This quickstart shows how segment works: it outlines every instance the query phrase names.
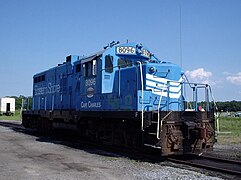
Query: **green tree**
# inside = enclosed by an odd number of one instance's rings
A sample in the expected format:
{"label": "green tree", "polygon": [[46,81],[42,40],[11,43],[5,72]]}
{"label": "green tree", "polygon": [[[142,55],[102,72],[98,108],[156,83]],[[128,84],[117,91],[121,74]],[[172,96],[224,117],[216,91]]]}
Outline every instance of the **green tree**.
{"label": "green tree", "polygon": [[26,97],[22,95],[18,96],[20,97],[14,96],[9,96],[7,97],[15,98],[15,108],[16,110],[20,110],[22,106],[22,101],[24,106],[25,107],[22,107],[26,109],[27,107],[27,103],[29,103],[29,108],[31,108],[32,102],[32,97]]}

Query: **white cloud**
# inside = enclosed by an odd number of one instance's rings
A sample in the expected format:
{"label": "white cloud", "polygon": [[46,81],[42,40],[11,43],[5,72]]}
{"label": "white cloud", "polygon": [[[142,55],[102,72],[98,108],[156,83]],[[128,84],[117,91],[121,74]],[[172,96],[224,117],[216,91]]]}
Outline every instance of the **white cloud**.
{"label": "white cloud", "polygon": [[185,73],[189,80],[190,79],[192,81],[199,83],[201,83],[213,85],[216,83],[210,80],[211,76],[212,78],[212,73],[204,70],[204,68],[199,68],[197,69],[196,69],[192,71],[186,71],[186,73]]}
{"label": "white cloud", "polygon": [[239,73],[227,76],[226,79],[233,84],[237,85],[241,85],[241,72],[239,72]]}
{"label": "white cloud", "polygon": [[198,69],[191,71],[186,71],[186,75],[193,79],[197,79],[202,80],[208,78],[212,76],[212,73],[210,72],[205,71],[204,68],[198,68]]}
{"label": "white cloud", "polygon": [[225,71],[225,72],[222,73],[227,76],[231,74],[230,73]]}

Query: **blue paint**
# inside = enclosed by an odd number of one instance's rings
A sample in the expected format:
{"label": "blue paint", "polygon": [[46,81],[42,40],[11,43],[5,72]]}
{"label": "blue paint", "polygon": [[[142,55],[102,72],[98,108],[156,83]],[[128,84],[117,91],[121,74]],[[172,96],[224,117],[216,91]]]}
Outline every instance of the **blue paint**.
{"label": "blue paint", "polygon": [[81,57],[77,56],[67,56],[66,62],[48,70],[34,75],[33,96],[33,110],[63,110],[70,109],[80,111],[142,111],[142,107],[146,111],[153,111],[160,107],[160,110],[183,110],[184,106],[183,87],[182,89],[183,77],[183,70],[178,66],[169,62],[161,62],[153,55],[149,49],[141,44],[134,43],[118,44],[113,43],[107,48],[90,56]]}

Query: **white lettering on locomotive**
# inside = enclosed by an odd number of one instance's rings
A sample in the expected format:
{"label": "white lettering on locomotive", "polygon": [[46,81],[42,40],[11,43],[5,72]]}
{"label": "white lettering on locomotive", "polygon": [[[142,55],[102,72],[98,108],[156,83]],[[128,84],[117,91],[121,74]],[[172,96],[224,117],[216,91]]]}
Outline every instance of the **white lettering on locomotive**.
{"label": "white lettering on locomotive", "polygon": [[41,88],[35,87],[34,91],[35,90],[34,96],[39,95],[51,94],[60,92],[60,86],[59,84],[53,85],[51,84],[53,83],[49,82],[47,87],[39,87]]}
{"label": "white lettering on locomotive", "polygon": [[96,84],[96,79],[94,78],[90,78],[92,79],[86,79],[85,82],[85,86],[87,87],[91,86],[95,86]]}
{"label": "white lettering on locomotive", "polygon": [[100,108],[101,106],[101,102],[90,102],[92,101],[84,102],[82,100],[81,104],[81,108]]}
{"label": "white lettering on locomotive", "polygon": [[128,46],[118,46],[116,49],[116,53],[119,54],[136,54],[136,49],[134,47]]}

